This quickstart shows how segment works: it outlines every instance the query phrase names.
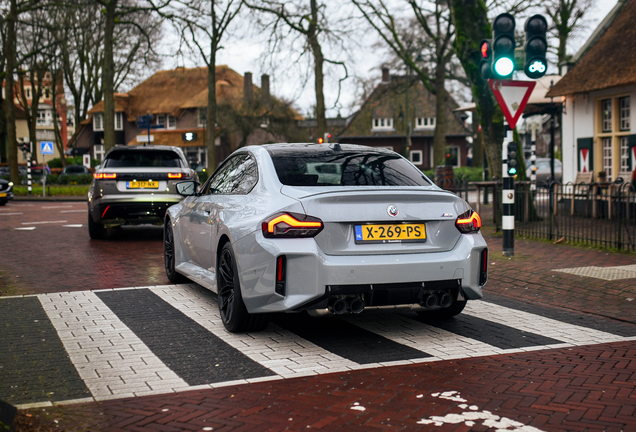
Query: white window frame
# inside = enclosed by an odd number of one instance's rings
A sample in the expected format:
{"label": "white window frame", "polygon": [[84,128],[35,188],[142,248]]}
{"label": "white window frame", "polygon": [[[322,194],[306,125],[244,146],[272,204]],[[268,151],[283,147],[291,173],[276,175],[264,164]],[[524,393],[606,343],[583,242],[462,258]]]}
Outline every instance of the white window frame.
{"label": "white window frame", "polygon": [[41,109],[39,109],[36,115],[36,124],[39,126],[44,126],[49,125],[49,122],[46,115],[47,114],[47,110]]}
{"label": "white window frame", "polygon": [[161,126],[163,126],[165,129],[166,127],[166,115],[164,114],[160,114],[156,116],[156,125]]}
{"label": "white window frame", "polygon": [[416,124],[415,129],[417,130],[430,129],[434,129],[435,127],[435,117],[417,117],[416,120]]}
{"label": "white window frame", "polygon": [[200,107],[198,108],[197,109],[197,121],[198,127],[206,127],[207,125],[207,107]]}
{"label": "white window frame", "polygon": [[[423,165],[423,151],[421,150],[411,150],[409,154],[409,158],[411,162],[415,165]],[[415,155],[418,155],[419,159],[419,161],[415,161],[413,156]]]}
{"label": "white window frame", "polygon": [[603,137],[602,140],[602,154],[603,170],[606,174],[606,181],[611,181],[613,173],[612,167],[613,159],[612,137]]}
{"label": "white window frame", "polygon": [[103,131],[104,129],[104,118],[103,113],[95,113],[93,116],[93,131]]}
{"label": "white window frame", "polygon": [[98,160],[101,163],[104,159],[105,153],[105,149],[103,144],[95,144],[93,147],[93,153],[94,159]]}
{"label": "white window frame", "polygon": [[176,129],[176,119],[173,115],[169,114],[167,116],[167,129]]}
{"label": "white window frame", "polygon": [[388,118],[384,117],[386,118],[373,118],[372,123],[372,130],[377,130],[390,131],[394,130],[393,123],[393,118]]}
{"label": "white window frame", "polygon": [[631,117],[630,100],[630,96],[626,96],[618,98],[619,110],[619,131],[630,131],[631,127]]}
{"label": "white window frame", "polygon": [[118,131],[122,131],[123,129],[123,113],[121,112],[116,112],[115,115],[115,130]]}

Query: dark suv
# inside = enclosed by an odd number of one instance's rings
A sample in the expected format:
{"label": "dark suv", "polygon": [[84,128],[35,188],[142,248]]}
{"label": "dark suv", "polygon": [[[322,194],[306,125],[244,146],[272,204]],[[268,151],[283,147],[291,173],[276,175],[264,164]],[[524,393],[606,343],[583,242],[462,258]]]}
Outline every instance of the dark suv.
{"label": "dark suv", "polygon": [[198,181],[197,173],[191,169],[184,154],[180,148],[167,146],[117,146],[109,151],[100,167],[95,171],[88,195],[88,203],[89,213],[88,222],[90,238],[101,239],[106,237],[108,228],[126,225],[149,224],[162,224],[168,207],[181,201],[183,197],[176,192],[175,184],[186,179]]}

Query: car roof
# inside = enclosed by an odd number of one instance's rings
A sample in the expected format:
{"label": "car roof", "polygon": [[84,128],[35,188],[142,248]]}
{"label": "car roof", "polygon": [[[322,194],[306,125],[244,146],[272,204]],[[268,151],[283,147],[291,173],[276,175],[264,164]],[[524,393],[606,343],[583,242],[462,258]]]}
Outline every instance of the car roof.
{"label": "car roof", "polygon": [[362,153],[375,153],[379,152],[384,153],[394,153],[393,151],[383,148],[360,145],[356,144],[347,144],[331,143],[325,144],[303,143],[275,143],[273,144],[266,144],[259,146],[266,149],[270,154],[283,153],[292,153],[295,151],[302,151],[303,153],[312,152],[320,153],[330,151],[352,151]]}

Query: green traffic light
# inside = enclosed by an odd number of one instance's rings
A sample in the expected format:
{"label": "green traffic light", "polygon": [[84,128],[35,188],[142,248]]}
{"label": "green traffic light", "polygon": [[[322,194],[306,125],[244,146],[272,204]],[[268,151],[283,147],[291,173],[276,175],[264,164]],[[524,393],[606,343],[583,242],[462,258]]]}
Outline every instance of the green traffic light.
{"label": "green traffic light", "polygon": [[515,175],[517,171],[516,168],[509,168],[508,170],[508,174],[511,175]]}
{"label": "green traffic light", "polygon": [[500,76],[504,77],[509,75],[513,72],[514,68],[514,63],[511,58],[504,57],[496,60],[494,67],[496,73]]}

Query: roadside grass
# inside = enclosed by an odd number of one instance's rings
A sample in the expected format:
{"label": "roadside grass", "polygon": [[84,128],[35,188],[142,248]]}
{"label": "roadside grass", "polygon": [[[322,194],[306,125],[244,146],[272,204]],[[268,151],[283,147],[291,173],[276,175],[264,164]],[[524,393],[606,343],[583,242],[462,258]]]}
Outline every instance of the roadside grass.
{"label": "roadside grass", "polygon": [[[89,188],[89,185],[47,185],[46,190],[46,196],[87,196]],[[28,196],[28,187],[21,185],[14,187],[14,194],[17,196]],[[32,186],[32,195],[38,196],[42,196],[43,190],[42,186]]]}

